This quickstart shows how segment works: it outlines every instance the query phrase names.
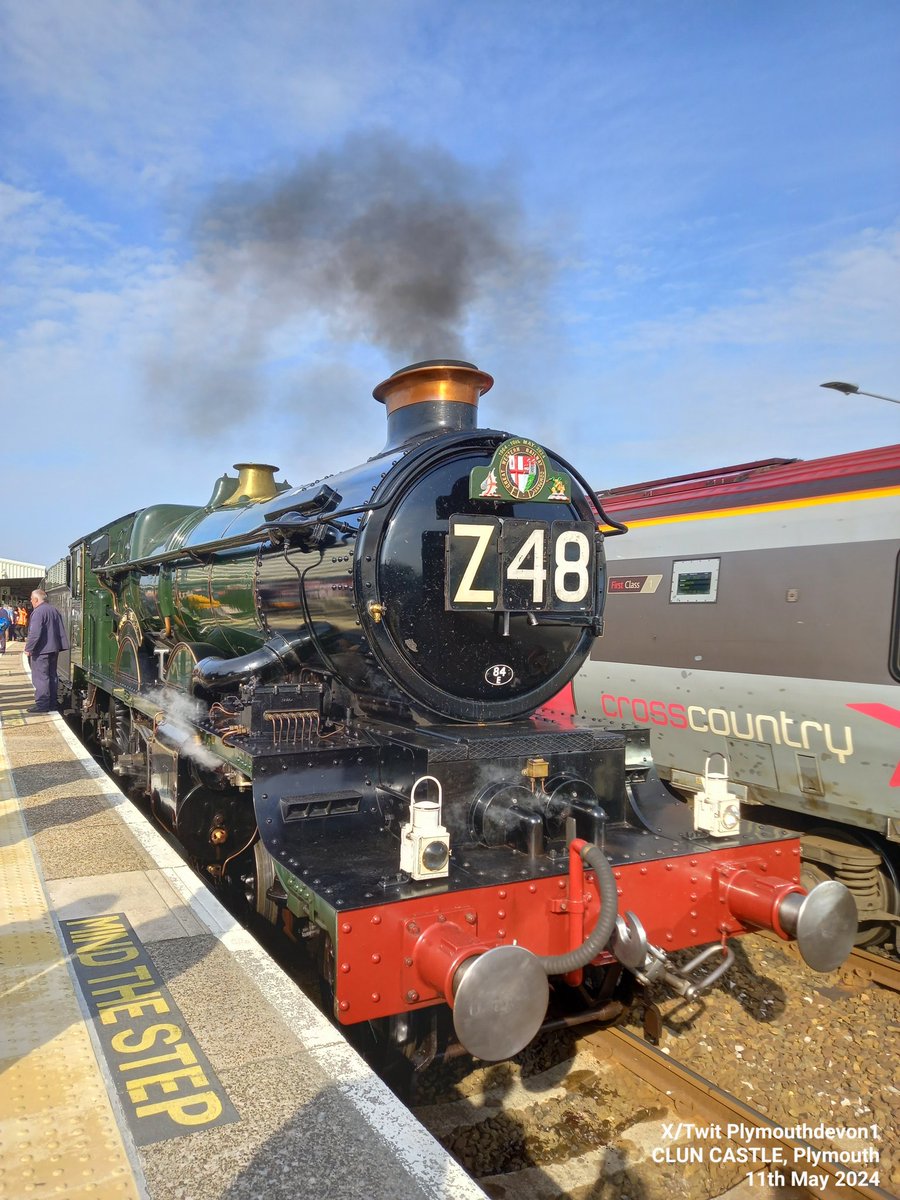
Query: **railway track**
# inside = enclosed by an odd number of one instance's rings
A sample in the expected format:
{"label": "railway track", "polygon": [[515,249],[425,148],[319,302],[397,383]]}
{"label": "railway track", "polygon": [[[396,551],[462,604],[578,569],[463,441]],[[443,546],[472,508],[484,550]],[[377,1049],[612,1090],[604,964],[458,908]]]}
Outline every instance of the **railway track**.
{"label": "railway track", "polygon": [[668,997],[662,1050],[622,1030],[570,1031],[533,1057],[490,1066],[447,1062],[432,1069],[413,1105],[417,1115],[497,1200],[611,1200],[618,1197],[689,1200],[728,1195],[730,1200],[803,1200],[807,1198],[900,1195],[894,1149],[900,1091],[894,1085],[895,1036],[888,1031],[900,991],[900,967],[893,959],[856,950],[844,968],[828,977],[815,976],[791,959],[791,947],[779,938],[747,937],[742,971],[692,1010]]}
{"label": "railway track", "polygon": [[842,980],[849,982],[874,983],[896,992],[900,992],[900,959],[872,953],[861,949],[855,949],[839,972]]}
{"label": "railway track", "polygon": [[[814,1197],[888,1197],[892,1194],[879,1187],[877,1138],[840,1145],[815,1145],[806,1139],[825,1129],[821,1136],[826,1142],[835,1139],[824,1123],[798,1122],[792,1129],[782,1126],[641,1039],[623,1030],[611,1029],[588,1036],[585,1040],[602,1060],[609,1060],[670,1098],[678,1118],[663,1128],[664,1161],[669,1150],[674,1161],[706,1160],[747,1164],[747,1186],[774,1191],[796,1188]],[[680,1157],[677,1147],[686,1142]]]}
{"label": "railway track", "polygon": [[[900,958],[883,954],[875,954],[860,948],[854,948],[845,963],[839,970],[838,975],[841,982],[850,985],[861,985],[874,984],[900,993]],[[785,954],[799,961],[803,961],[795,942],[786,942],[773,933],[761,931],[757,936],[779,946]]]}
{"label": "railway track", "polygon": [[[489,1194],[501,1200],[610,1200],[624,1195],[649,1200],[698,1200],[727,1194],[735,1200],[858,1197],[880,1200],[893,1194],[880,1186],[881,1131],[865,1140],[840,1140],[846,1130],[802,1121],[787,1129],[635,1035],[616,1028],[559,1040],[560,1060],[541,1070],[541,1059],[477,1067],[440,1086],[413,1106],[416,1115],[478,1180]],[[552,1057],[552,1042],[547,1038],[543,1051]]]}

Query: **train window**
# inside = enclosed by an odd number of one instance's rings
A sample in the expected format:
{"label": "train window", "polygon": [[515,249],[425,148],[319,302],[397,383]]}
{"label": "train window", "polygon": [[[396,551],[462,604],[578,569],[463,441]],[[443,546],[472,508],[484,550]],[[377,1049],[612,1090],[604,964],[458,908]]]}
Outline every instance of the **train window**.
{"label": "train window", "polygon": [[90,542],[90,553],[91,567],[96,570],[99,567],[105,566],[110,557],[110,541],[109,534],[102,534]]}
{"label": "train window", "polygon": [[78,598],[81,593],[81,546],[73,550],[70,557],[69,582],[73,598]]}
{"label": "train window", "polygon": [[682,560],[673,562],[671,595],[670,600],[674,603],[711,603],[716,601],[720,559]]}
{"label": "train window", "polygon": [[895,572],[895,589],[892,622],[889,669],[894,678],[900,680],[900,556],[898,556],[897,565]]}

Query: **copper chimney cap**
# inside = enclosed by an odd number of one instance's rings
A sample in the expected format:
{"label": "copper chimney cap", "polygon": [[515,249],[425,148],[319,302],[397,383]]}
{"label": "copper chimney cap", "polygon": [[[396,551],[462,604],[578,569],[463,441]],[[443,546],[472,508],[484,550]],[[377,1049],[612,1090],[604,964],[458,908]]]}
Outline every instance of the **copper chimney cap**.
{"label": "copper chimney cap", "polygon": [[399,370],[378,385],[373,391],[374,398],[385,404],[388,416],[397,410],[421,403],[439,401],[462,403],[477,407],[480,396],[490,389],[494,381],[492,376],[480,370],[473,364],[457,360],[441,359],[420,362]]}

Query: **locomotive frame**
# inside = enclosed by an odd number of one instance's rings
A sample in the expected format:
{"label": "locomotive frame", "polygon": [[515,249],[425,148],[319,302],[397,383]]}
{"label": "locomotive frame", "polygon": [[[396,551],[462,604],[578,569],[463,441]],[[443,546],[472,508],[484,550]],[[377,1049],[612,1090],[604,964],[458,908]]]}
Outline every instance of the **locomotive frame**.
{"label": "locomotive frame", "polygon": [[[700,835],[655,774],[646,734],[533,716],[573,676],[603,628],[605,540],[594,511],[600,504],[574,467],[526,438],[476,427],[478,398],[494,381],[472,365],[445,360],[404,368],[374,390],[388,413],[388,444],[366,464],[299,489],[275,482],[275,467],[243,463],[238,478],[221,477],[205,507],[158,505],[127,515],[76,541],[47,582],[68,621],[72,649],[59,663],[66,707],[101,747],[111,769],[141,794],[208,881],[241,893],[252,912],[317,945],[320,974],[338,1022],[371,1028],[422,1064],[453,1036],[478,1058],[507,1058],[528,1043],[544,1022],[550,994],[590,1019],[616,1019],[628,1004],[634,984],[661,978],[692,999],[731,963],[728,937],[762,926],[796,938],[809,963],[826,971],[844,959],[855,927],[855,907],[845,887],[833,882],[807,893],[798,885],[799,845],[792,835],[744,822],[725,838]],[[712,946],[685,967],[675,967],[670,952],[707,943]]]}

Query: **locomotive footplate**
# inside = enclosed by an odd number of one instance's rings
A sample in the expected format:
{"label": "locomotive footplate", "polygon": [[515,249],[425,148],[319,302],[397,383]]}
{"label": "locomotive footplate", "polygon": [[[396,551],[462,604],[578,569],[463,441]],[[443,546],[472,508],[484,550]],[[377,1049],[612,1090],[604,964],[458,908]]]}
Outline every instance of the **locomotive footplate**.
{"label": "locomotive footplate", "polygon": [[[303,885],[305,890],[322,898],[339,913],[373,904],[426,898],[504,884],[568,876],[568,853],[564,844],[553,847],[538,859],[506,848],[493,848],[469,844],[452,848],[447,877],[416,882],[399,870],[399,840],[383,828],[366,837],[348,826],[349,807],[359,804],[357,815],[363,814],[366,807],[355,792],[323,794],[322,807],[335,801],[346,811],[325,821],[312,818],[285,826],[280,836],[262,838],[274,859]],[[760,845],[762,835],[748,830],[740,837],[712,844],[711,838],[693,842],[677,841],[628,828],[609,828],[603,849],[615,869],[644,868],[663,862],[669,879],[678,859],[689,863],[698,855],[705,859],[712,849],[727,857],[744,858],[748,849]],[[796,836],[785,831],[765,830],[765,841],[777,846],[776,858],[784,857],[783,872],[797,873],[794,865]],[[278,781],[290,786],[290,776]]]}

